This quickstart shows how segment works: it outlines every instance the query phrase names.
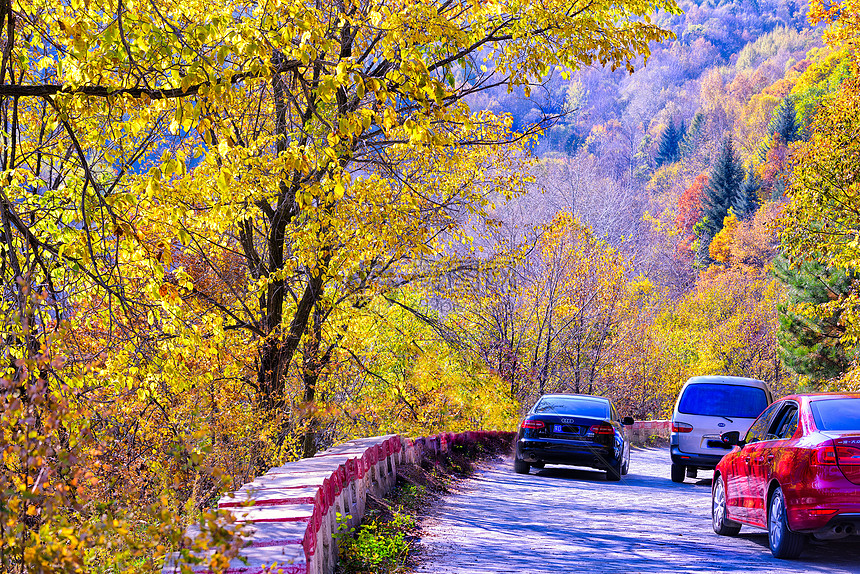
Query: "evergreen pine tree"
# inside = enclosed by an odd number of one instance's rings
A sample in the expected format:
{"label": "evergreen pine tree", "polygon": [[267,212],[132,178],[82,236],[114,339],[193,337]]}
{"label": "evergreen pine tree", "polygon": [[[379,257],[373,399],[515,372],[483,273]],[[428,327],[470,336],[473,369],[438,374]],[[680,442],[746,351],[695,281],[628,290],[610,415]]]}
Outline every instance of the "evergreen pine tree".
{"label": "evergreen pine tree", "polygon": [[829,269],[816,262],[808,261],[793,269],[784,257],[778,257],[774,262],[774,274],[787,287],[788,299],[778,308],[780,325],[778,336],[781,357],[786,367],[797,374],[809,376],[815,384],[838,377],[851,368],[856,355],[845,348],[841,340],[846,328],[841,324],[839,311],[829,315],[813,317],[806,314],[801,315],[793,311],[799,303],[817,306],[850,293],[852,284],[858,277],[856,273],[847,274],[841,269]]}
{"label": "evergreen pine tree", "polygon": [[570,156],[576,155],[579,150],[585,143],[586,139],[583,137],[574,129],[570,134],[566,140],[564,146],[565,153]]}
{"label": "evergreen pine tree", "polygon": [[762,184],[758,177],[753,172],[747,172],[746,177],[741,186],[733,205],[733,209],[737,217],[742,220],[746,219],[754,214],[759,206],[759,198],[758,194]]}
{"label": "evergreen pine tree", "polygon": [[703,218],[704,222],[703,239],[705,246],[710,244],[711,239],[722,229],[724,218],[728,215],[729,209],[733,207],[738,199],[744,179],[744,170],[739,159],[735,156],[731,138],[727,137],[724,141],[719,154],[709,176],[709,185],[703,197]]}
{"label": "evergreen pine tree", "polygon": [[657,152],[655,156],[655,162],[658,168],[665,164],[670,164],[678,160],[680,156],[679,151],[679,147],[680,137],[674,123],[670,123],[663,131],[659,142]]}
{"label": "evergreen pine tree", "polygon": [[697,112],[694,116],[689,127],[685,129],[680,142],[679,143],[679,155],[690,155],[696,148],[705,118],[705,115],[701,112]]}
{"label": "evergreen pine tree", "polygon": [[777,107],[774,111],[774,116],[769,125],[769,132],[772,137],[774,133],[779,133],[787,144],[798,139],[799,139],[799,131],[796,116],[796,112],[794,104],[790,98],[786,97]]}

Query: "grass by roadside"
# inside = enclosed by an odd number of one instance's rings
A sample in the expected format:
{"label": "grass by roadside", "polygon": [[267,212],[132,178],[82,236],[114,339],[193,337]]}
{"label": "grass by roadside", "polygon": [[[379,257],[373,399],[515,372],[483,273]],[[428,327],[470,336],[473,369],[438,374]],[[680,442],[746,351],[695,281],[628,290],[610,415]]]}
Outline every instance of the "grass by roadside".
{"label": "grass by roadside", "polygon": [[415,556],[414,542],[419,538],[418,526],[419,520],[432,506],[435,501],[450,492],[452,486],[472,474],[476,461],[501,455],[505,449],[495,449],[479,448],[469,451],[464,447],[454,446],[449,453],[424,459],[421,466],[403,465],[397,468],[397,482],[392,492],[386,498],[378,498],[369,494],[366,512],[362,524],[356,528],[348,529],[344,520],[337,536],[339,555],[336,574],[403,574],[411,571]]}
{"label": "grass by roadside", "polygon": [[656,435],[650,435],[643,446],[650,447],[667,447],[669,444],[669,437],[655,434]]}

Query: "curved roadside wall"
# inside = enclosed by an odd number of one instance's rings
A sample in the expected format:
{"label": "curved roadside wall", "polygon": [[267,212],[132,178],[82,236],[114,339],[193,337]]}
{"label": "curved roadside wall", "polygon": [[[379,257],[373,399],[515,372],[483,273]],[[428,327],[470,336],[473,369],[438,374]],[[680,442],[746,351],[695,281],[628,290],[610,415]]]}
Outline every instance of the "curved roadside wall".
{"label": "curved roadside wall", "polygon": [[[266,473],[220,499],[218,507],[231,511],[250,534],[247,545],[231,563],[225,574],[332,574],[337,560],[337,547],[334,537],[338,526],[337,515],[349,516],[348,525],[354,527],[361,523],[369,494],[380,497],[388,493],[395,484],[398,465],[409,464],[419,465],[425,460],[435,459],[457,446],[472,452],[482,446],[493,449],[512,443],[516,433],[500,431],[474,431],[462,433],[448,433],[408,440],[396,434],[349,441],[309,458],[272,468]],[[669,439],[671,420],[636,421],[628,430],[632,444],[643,445],[655,443],[655,437]],[[170,559],[162,570],[164,574],[180,572],[179,567]],[[190,566],[193,572],[202,574],[210,571],[206,566]]]}
{"label": "curved roadside wall", "polygon": [[[481,447],[494,448],[512,443],[515,433],[500,431],[474,431],[462,433],[448,433],[408,440],[396,434],[355,440],[339,445],[312,457],[273,468],[266,473],[220,499],[218,507],[231,511],[250,534],[247,545],[240,551],[240,557],[231,562],[225,574],[332,574],[337,561],[337,549],[334,537],[338,527],[337,516],[349,516],[348,525],[353,528],[362,522],[369,493],[379,498],[389,492],[395,484],[398,465],[417,464],[444,454],[456,446],[472,451]],[[164,574],[181,572],[173,557],[163,567]],[[191,566],[193,572],[202,574],[210,571],[205,565]]]}

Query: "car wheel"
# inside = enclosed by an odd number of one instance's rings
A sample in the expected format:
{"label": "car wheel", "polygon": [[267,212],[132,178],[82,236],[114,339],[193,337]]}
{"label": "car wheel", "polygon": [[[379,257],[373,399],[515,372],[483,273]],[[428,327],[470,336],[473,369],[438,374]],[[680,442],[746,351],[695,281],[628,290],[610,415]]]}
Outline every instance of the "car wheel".
{"label": "car wheel", "polygon": [[513,465],[515,473],[522,474],[528,474],[530,470],[530,464],[519,458],[515,453],[514,461],[514,465]]}
{"label": "car wheel", "polygon": [[623,475],[627,475],[629,471],[629,467],[630,461],[628,456],[627,460],[626,460],[621,468],[621,474]]}
{"label": "car wheel", "polygon": [[620,460],[617,465],[614,465],[607,469],[606,474],[606,481],[620,481],[621,476],[622,472],[621,463]]}
{"label": "car wheel", "polygon": [[769,542],[772,554],[775,558],[788,559],[795,559],[801,554],[805,541],[805,536],[791,531],[788,526],[784,495],[780,487],[777,487],[771,496],[768,515],[768,526]]}
{"label": "car wheel", "polygon": [[680,483],[684,482],[686,471],[685,466],[672,463],[671,466],[671,481],[676,483]]}
{"label": "car wheel", "polygon": [[726,496],[723,484],[723,479],[719,476],[715,476],[713,483],[712,496],[712,521],[714,532],[719,535],[728,536],[736,536],[739,532],[741,528],[740,524],[728,519]]}

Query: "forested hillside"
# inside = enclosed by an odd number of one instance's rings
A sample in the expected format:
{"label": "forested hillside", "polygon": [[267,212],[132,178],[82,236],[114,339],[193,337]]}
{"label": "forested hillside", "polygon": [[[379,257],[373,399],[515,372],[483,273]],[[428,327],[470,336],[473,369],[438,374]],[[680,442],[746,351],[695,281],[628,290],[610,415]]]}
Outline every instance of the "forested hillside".
{"label": "forested hillside", "polygon": [[723,373],[761,378],[778,390],[858,388],[858,177],[860,166],[858,0],[835,4],[780,2],[675,3],[671,0],[430,2],[413,0],[318,3],[88,2],[0,2],[0,113],[3,117],[0,199],[1,359],[0,567],[5,572],[137,572],[158,570],[169,551],[213,550],[208,566],[220,572],[239,548],[213,504],[220,494],[274,465],[307,456],[346,438],[396,432],[417,435],[482,428],[509,428],[540,393],[556,391],[606,394],[627,414],[644,419],[666,415],[679,385],[692,374]]}
{"label": "forested hillside", "polygon": [[[786,208],[797,193],[807,197],[809,226],[818,226],[811,197],[817,172],[799,189],[808,162],[796,159],[810,147],[831,101],[838,101],[854,73],[850,44],[823,34],[826,18],[815,5],[807,20],[807,6],[726,2],[719,6],[684,4],[684,15],[660,15],[654,20],[675,31],[676,37],[655,48],[645,68],[632,74],[589,69],[551,80],[543,94],[527,100],[515,93],[500,93],[481,102],[513,111],[522,123],[546,108],[561,115],[536,146],[537,161],[529,191],[495,212],[503,229],[489,234],[488,251],[508,252],[512,241],[525,250],[517,271],[516,288],[482,287],[465,302],[463,314],[494,317],[482,322],[484,346],[495,349],[500,376],[518,381],[525,404],[544,390],[590,392],[611,395],[637,417],[666,416],[679,385],[690,376],[715,372],[766,379],[781,394],[797,389],[843,389],[857,358],[845,323],[854,287],[854,267],[838,264],[811,246],[786,252],[786,237],[795,241],[797,220],[787,219]],[[545,243],[562,232],[575,233],[582,227],[623,270],[619,273],[580,244],[565,245],[548,257]],[[596,285],[615,285],[610,296]]]}

